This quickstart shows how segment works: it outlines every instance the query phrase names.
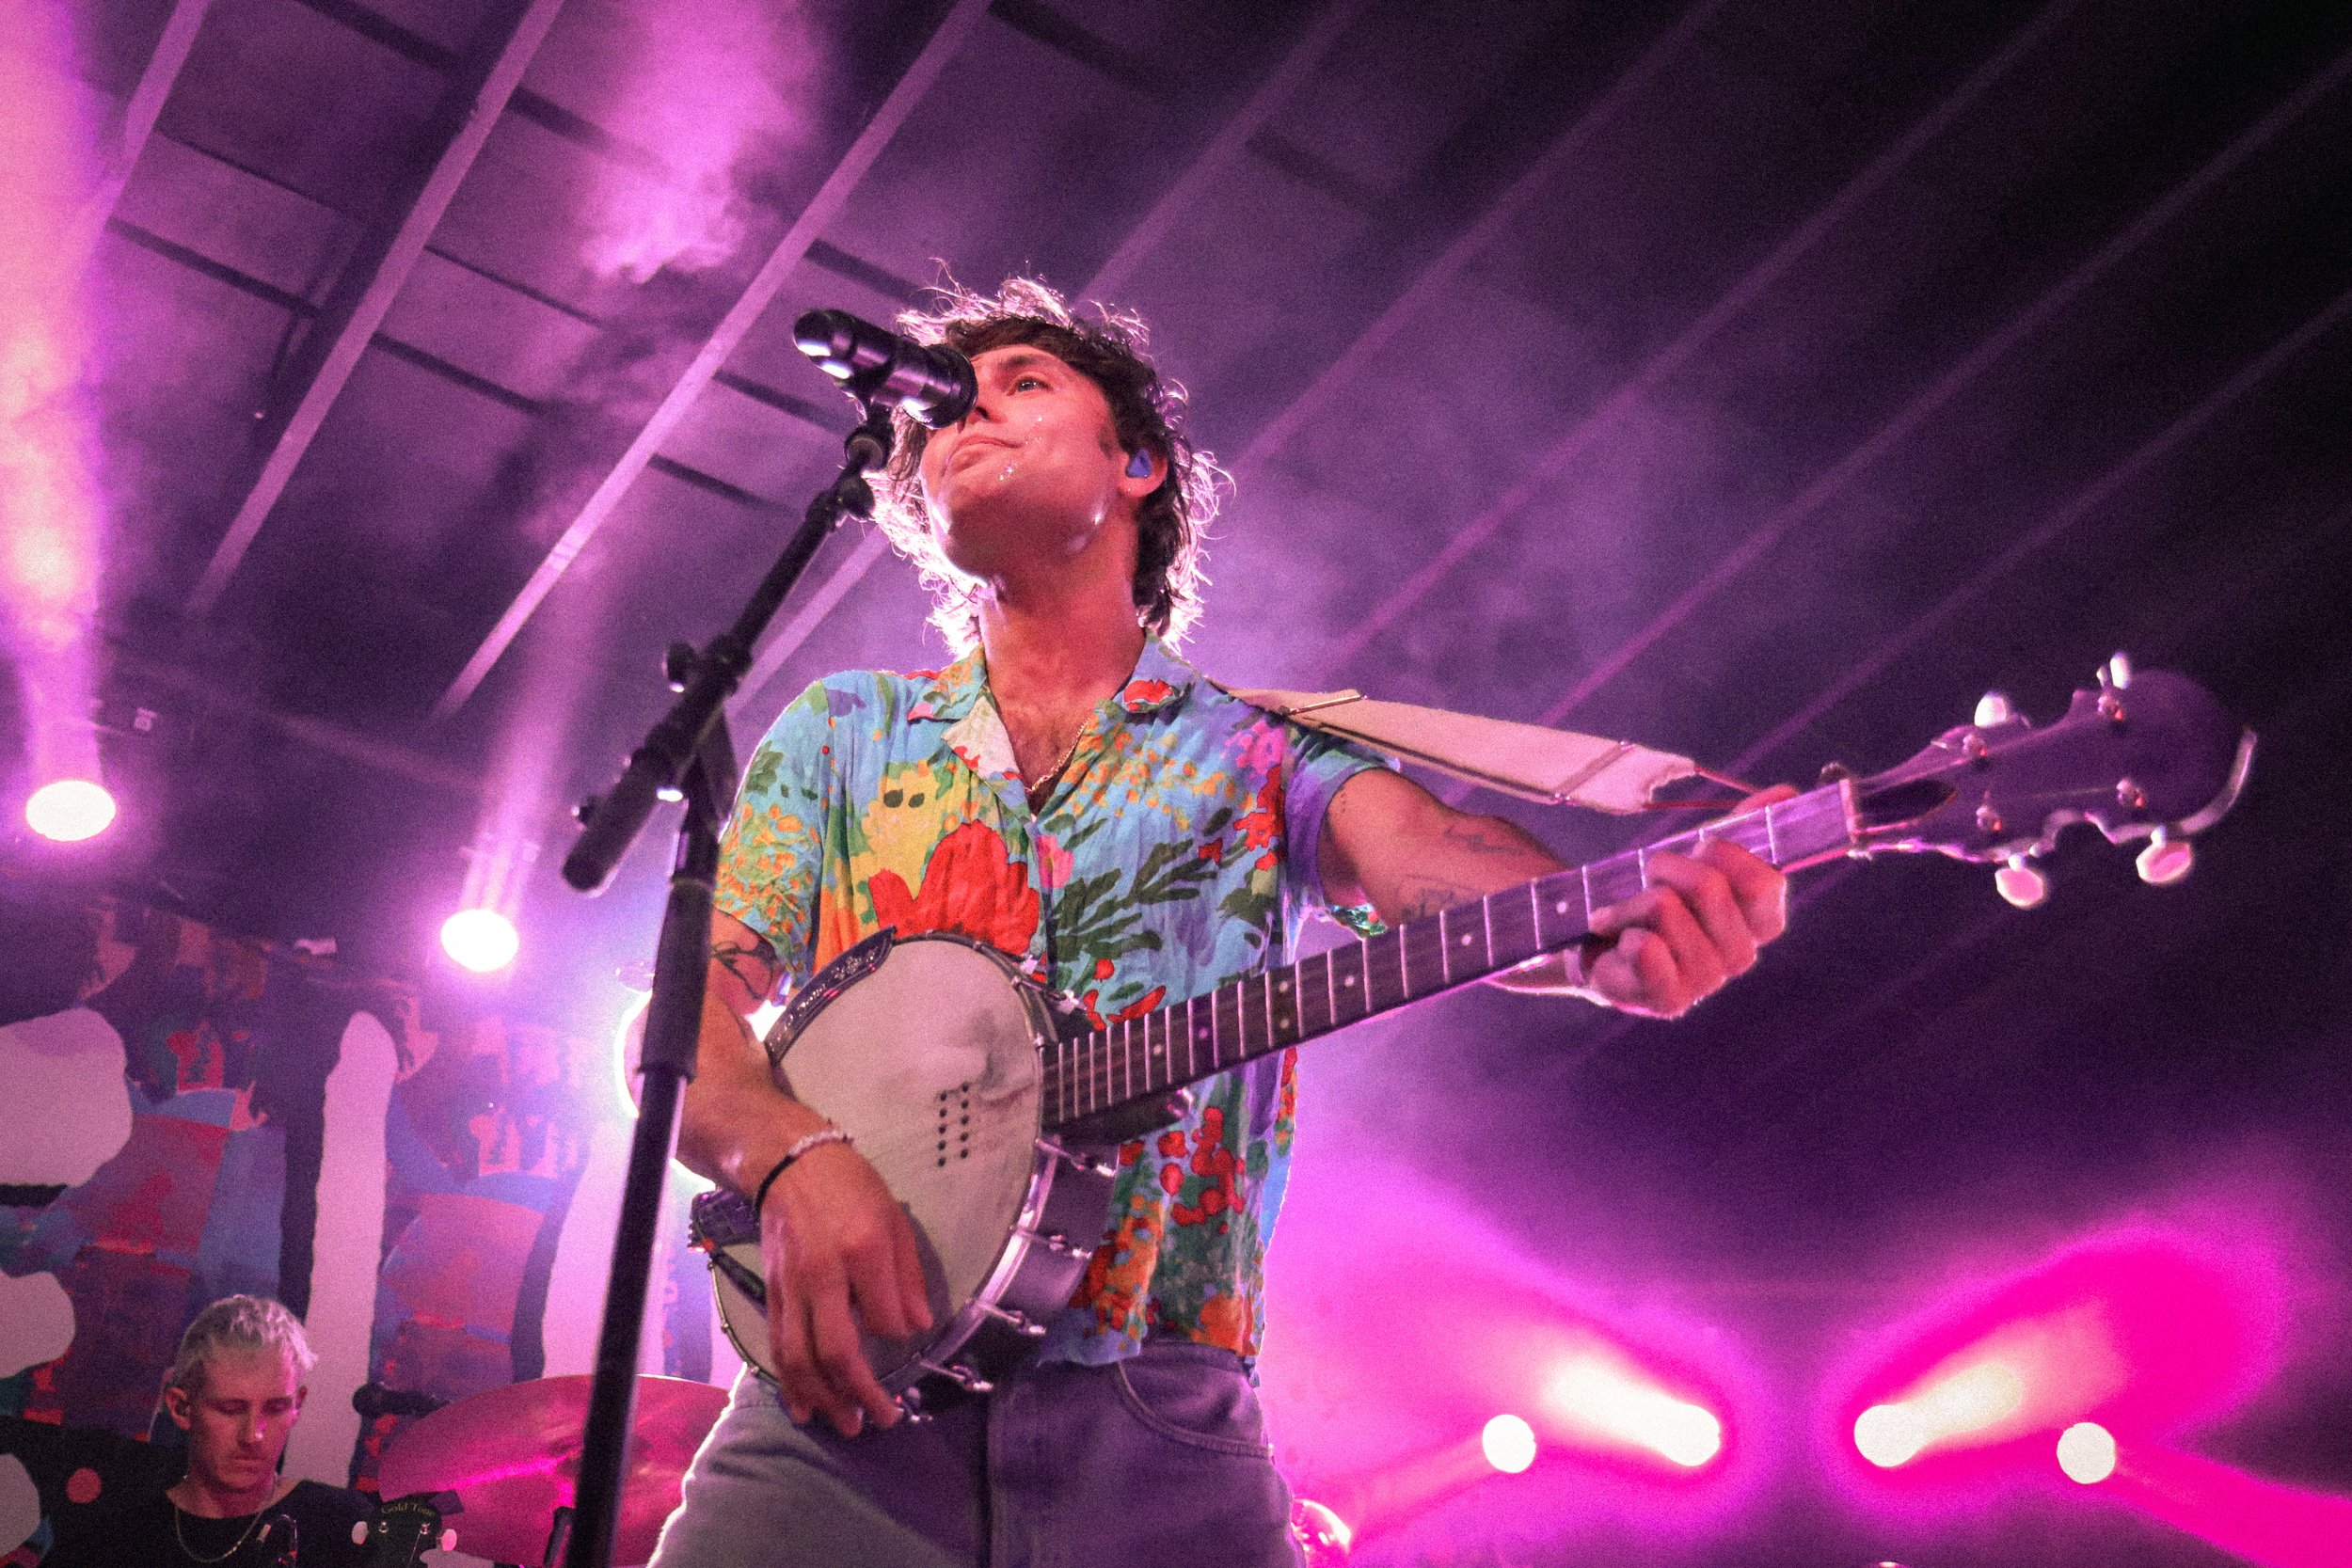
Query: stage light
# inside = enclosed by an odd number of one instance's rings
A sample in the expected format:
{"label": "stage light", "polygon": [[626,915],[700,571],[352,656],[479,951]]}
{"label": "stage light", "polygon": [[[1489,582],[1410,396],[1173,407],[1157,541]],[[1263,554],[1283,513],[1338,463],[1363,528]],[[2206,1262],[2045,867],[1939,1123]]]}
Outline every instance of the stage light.
{"label": "stage light", "polygon": [[1855,1448],[1873,1465],[1889,1469],[1907,1464],[1931,1447],[1994,1428],[2023,1406],[2026,1391],[2024,1382],[2011,1367],[2000,1360],[1985,1360],[1938,1378],[1906,1399],[1872,1406],[1863,1412],[1854,1424]]}
{"label": "stage light", "polygon": [[1530,1425],[1517,1415],[1500,1414],[1490,1419],[1482,1431],[1481,1445],[1486,1459],[1496,1470],[1510,1474],[1521,1473],[1533,1465],[1537,1449],[1536,1440]]}
{"label": "stage light", "polygon": [[2058,1443],[2059,1463],[2072,1479],[2097,1489],[2102,1501],[2121,1504],[2191,1534],[2240,1560],[2268,1568],[2342,1568],[2352,1560],[2352,1499],[2286,1485],[2164,1444],[2137,1441],[2121,1446],[2106,1428],[2086,1421],[2070,1428]]}
{"label": "stage light", "polygon": [[114,820],[118,811],[114,798],[100,784],[85,779],[59,779],[43,785],[29,797],[24,807],[25,819],[34,832],[44,837],[61,843],[82,842],[101,834]]}
{"label": "stage light", "polygon": [[451,915],[441,927],[440,938],[445,953],[459,965],[477,974],[491,974],[512,964],[519,950],[519,936],[512,922],[495,911],[483,908],[469,908]]}
{"label": "stage light", "polygon": [[1722,1422],[1708,1410],[1677,1398],[1631,1370],[1589,1354],[1573,1359],[1554,1371],[1546,1387],[1545,1409],[1580,1433],[1648,1450],[1685,1469],[1695,1469],[1712,1461],[1724,1447]]}
{"label": "stage light", "polygon": [[2058,1438],[2055,1449],[2060,1469],[2072,1480],[2085,1485],[2093,1485],[2107,1480],[2116,1470],[2118,1455],[2117,1445],[2113,1435],[2104,1427],[2093,1421],[2080,1421],[2067,1428]]}
{"label": "stage light", "polygon": [[1293,1538],[1299,1546],[1307,1568],[1345,1568],[1357,1533],[1336,1511],[1320,1501],[1301,1497],[1294,1500],[1291,1520]]}

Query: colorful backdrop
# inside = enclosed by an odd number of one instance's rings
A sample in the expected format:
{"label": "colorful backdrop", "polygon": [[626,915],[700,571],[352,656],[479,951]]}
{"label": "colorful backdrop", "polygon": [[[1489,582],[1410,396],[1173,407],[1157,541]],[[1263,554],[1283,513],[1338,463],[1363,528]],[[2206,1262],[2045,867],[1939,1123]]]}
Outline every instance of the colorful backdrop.
{"label": "colorful backdrop", "polygon": [[[103,896],[62,907],[0,884],[0,945],[9,956],[0,1011],[0,1281],[24,1307],[0,1315],[0,1415],[50,1513],[68,1476],[87,1465],[88,1430],[156,1439],[157,1391],[185,1324],[208,1303],[238,1291],[274,1296],[306,1317],[321,1361],[288,1468],[366,1489],[403,1417],[360,1420],[351,1396],[362,1382],[452,1401],[507,1383],[588,1368],[627,1123],[613,1087],[612,1044],[516,1016],[485,995],[436,999],[415,985],[356,974],[330,956],[221,932],[174,913]],[[713,1374],[708,1310],[691,1255],[672,1245],[646,1370],[702,1378]]]}

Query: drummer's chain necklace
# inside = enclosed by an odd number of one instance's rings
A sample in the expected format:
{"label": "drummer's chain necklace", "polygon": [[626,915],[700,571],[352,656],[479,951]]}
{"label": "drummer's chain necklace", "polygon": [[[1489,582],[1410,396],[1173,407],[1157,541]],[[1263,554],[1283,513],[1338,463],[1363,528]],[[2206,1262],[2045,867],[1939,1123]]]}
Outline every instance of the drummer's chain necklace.
{"label": "drummer's chain necklace", "polygon": [[186,1543],[181,1521],[184,1511],[173,1498],[173,1518],[175,1538],[183,1555],[193,1562],[206,1566],[225,1562],[241,1551],[267,1509],[257,1510],[237,1540],[229,1550],[217,1556],[208,1558],[198,1555]]}

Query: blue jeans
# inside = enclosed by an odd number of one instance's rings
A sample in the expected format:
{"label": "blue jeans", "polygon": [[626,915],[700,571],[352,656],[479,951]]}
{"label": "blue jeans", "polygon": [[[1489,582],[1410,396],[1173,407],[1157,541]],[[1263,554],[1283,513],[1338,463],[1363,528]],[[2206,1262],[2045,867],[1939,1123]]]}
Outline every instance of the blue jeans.
{"label": "blue jeans", "polygon": [[1272,1464],[1257,1395],[1231,1352],[1180,1340],[1149,1339],[1137,1356],[1105,1367],[1036,1364],[1006,1378],[992,1396],[953,1403],[928,1421],[843,1439],[822,1421],[797,1428],[766,1386],[747,1371],[683,1481],[683,1505],[664,1528],[654,1568],[763,1568],[803,1564],[864,1568],[1065,1568],[1162,1559],[1238,1568],[1294,1568],[1300,1561],[1289,1529],[1290,1492]]}

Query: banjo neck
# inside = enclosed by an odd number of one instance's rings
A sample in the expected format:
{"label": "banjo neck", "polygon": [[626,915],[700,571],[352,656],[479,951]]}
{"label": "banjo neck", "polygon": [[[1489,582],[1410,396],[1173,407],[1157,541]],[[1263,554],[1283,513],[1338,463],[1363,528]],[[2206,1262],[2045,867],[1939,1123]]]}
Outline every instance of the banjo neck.
{"label": "banjo neck", "polygon": [[1728,839],[1779,868],[1793,868],[1847,854],[1861,844],[1851,784],[1840,782],[1598,861],[1554,873],[1232,982],[1181,1003],[1046,1044],[1043,1051],[1042,1119],[1048,1132],[1114,1114],[1363,1020],[1443,993],[1573,945],[1591,934],[1595,911],[1646,889],[1649,857],[1662,850],[1688,851],[1709,840]]}

